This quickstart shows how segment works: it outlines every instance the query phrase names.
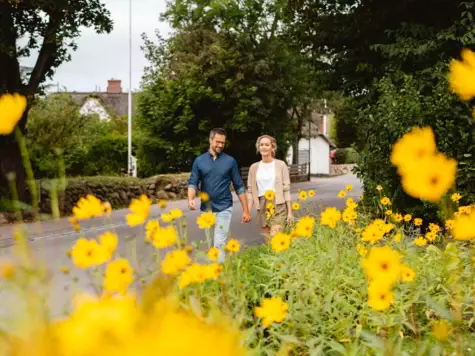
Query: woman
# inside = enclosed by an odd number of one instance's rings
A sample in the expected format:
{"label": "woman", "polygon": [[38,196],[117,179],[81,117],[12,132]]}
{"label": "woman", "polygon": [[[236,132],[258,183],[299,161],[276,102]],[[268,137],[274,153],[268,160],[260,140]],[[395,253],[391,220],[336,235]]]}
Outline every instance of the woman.
{"label": "woman", "polygon": [[[281,230],[285,221],[289,224],[293,219],[292,215],[290,191],[290,177],[288,168],[285,162],[280,160],[275,159],[275,155],[277,147],[276,141],[272,136],[264,135],[257,139],[256,146],[257,151],[261,156],[261,161],[255,163],[250,167],[247,184],[248,184],[248,198],[249,212],[254,204],[258,212],[257,216],[257,220],[265,235],[266,242],[270,239],[267,235],[272,235]],[[274,199],[270,201],[266,199],[265,193],[271,191],[270,196],[274,195]],[[269,214],[266,213],[269,209]]]}

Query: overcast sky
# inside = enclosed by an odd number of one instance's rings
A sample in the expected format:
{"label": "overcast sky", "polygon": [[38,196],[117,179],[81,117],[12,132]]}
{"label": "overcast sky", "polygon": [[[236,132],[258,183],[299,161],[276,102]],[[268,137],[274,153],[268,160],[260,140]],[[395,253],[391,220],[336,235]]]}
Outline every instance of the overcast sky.
{"label": "overcast sky", "polygon": [[[103,0],[110,12],[114,23],[114,29],[110,34],[98,35],[91,29],[83,29],[81,37],[77,40],[78,50],[72,53],[72,60],[61,65],[57,70],[53,80],[54,84],[60,84],[61,90],[74,91],[94,91],[98,86],[102,92],[107,89],[107,80],[114,78],[122,80],[122,91],[128,91],[129,83],[129,0]],[[133,0],[132,37],[132,90],[139,88],[144,67],[147,63],[140,47],[142,43],[141,34],[146,33],[151,38],[155,38],[155,30],[158,29],[163,36],[167,36],[170,31],[168,24],[159,21],[159,14],[165,10],[167,0]],[[31,57],[21,61],[21,65],[33,66],[36,58]]]}

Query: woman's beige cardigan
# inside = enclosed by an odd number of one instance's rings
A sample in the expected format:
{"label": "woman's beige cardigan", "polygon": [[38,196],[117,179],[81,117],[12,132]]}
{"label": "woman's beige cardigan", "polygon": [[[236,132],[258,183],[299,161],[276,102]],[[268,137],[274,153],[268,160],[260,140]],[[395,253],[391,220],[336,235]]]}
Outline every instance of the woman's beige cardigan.
{"label": "woman's beige cardigan", "polygon": [[[291,200],[290,189],[290,176],[288,168],[284,161],[275,159],[275,175],[276,173],[275,182],[275,205],[283,204]],[[255,207],[259,210],[260,205],[259,200],[256,178],[257,170],[260,162],[255,162],[257,163],[252,164],[249,170],[248,178],[247,183],[248,187],[247,192],[247,199],[252,200]]]}

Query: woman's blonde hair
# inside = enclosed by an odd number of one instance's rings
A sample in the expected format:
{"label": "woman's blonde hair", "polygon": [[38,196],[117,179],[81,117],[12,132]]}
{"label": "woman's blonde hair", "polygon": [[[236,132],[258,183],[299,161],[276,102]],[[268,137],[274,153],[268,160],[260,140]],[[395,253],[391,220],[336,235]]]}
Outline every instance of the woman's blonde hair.
{"label": "woman's blonde hair", "polygon": [[274,137],[267,135],[263,135],[259,137],[258,138],[256,142],[256,150],[258,154],[260,151],[259,149],[261,140],[264,138],[268,138],[271,142],[272,150],[272,157],[275,157],[277,146],[276,140]]}

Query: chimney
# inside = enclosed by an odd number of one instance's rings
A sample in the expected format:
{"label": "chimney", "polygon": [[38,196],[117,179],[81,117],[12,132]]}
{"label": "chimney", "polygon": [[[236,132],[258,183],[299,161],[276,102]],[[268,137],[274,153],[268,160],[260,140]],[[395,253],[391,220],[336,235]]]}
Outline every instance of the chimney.
{"label": "chimney", "polygon": [[121,84],[121,80],[120,80],[110,79],[112,80],[108,80],[107,94],[108,93],[115,93],[117,94],[122,92]]}

